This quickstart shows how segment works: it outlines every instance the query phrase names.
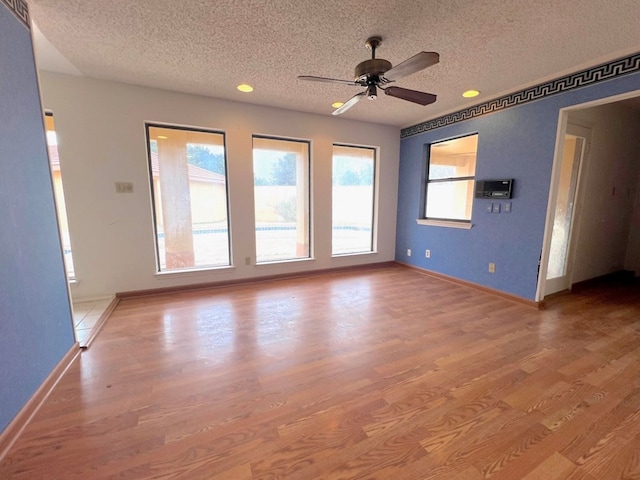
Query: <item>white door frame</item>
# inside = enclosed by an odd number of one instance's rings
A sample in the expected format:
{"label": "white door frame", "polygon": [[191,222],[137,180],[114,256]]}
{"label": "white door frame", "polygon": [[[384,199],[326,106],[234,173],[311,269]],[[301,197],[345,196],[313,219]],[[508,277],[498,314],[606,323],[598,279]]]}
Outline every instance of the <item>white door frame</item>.
{"label": "white door frame", "polygon": [[[553,164],[552,168],[543,241],[539,267],[535,302],[541,302],[544,298],[544,288],[546,280],[547,270],[555,212],[555,206],[557,198],[559,183],[565,134],[566,134],[569,115],[572,111],[584,109],[616,102],[640,96],[640,89],[615,96],[603,98],[593,101],[560,109],[559,113]],[[580,189],[580,183],[581,179],[579,177],[577,188]],[[580,218],[575,218],[578,223]]]}

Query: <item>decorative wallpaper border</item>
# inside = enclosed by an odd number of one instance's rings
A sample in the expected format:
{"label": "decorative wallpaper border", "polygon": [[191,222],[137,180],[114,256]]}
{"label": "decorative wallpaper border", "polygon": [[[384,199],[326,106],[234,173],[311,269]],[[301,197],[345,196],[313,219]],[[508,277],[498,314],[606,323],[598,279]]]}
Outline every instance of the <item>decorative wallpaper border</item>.
{"label": "decorative wallpaper border", "polygon": [[640,52],[632,55],[603,64],[563,77],[519,91],[505,96],[418,124],[401,130],[401,139],[418,134],[490,113],[495,112],[543,98],[549,96],[594,84],[620,76],[640,71]]}
{"label": "decorative wallpaper border", "polygon": [[26,27],[26,28],[30,30],[29,14],[28,10],[28,6],[24,0],[1,0],[14,14]]}

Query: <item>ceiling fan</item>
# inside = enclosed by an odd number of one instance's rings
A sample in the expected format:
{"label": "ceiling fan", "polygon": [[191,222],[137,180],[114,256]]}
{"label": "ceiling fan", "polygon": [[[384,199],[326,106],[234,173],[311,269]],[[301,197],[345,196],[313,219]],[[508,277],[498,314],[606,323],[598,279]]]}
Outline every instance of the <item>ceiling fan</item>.
{"label": "ceiling fan", "polygon": [[381,89],[387,95],[422,105],[427,105],[435,102],[437,97],[433,94],[387,85],[401,78],[415,73],[439,62],[439,54],[435,52],[421,52],[393,67],[389,61],[375,57],[376,50],[382,43],[381,37],[375,36],[367,39],[365,44],[372,52],[372,58],[359,63],[354,70],[354,81],[304,75],[297,78],[304,80],[343,84],[366,87],[366,90],[355,95],[341,106],[332,112],[333,115],[340,115],[352,107],[364,97],[373,100],[377,98],[377,88]]}

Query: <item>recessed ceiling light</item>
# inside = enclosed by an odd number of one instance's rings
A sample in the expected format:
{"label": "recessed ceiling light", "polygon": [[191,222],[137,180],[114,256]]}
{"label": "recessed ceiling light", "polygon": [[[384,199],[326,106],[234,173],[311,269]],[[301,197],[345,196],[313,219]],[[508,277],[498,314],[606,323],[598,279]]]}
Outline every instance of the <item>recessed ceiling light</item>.
{"label": "recessed ceiling light", "polygon": [[242,92],[248,93],[253,91],[253,87],[251,85],[245,84],[241,84],[237,86],[237,89]]}
{"label": "recessed ceiling light", "polygon": [[478,96],[480,93],[479,91],[475,90],[468,90],[464,92],[463,91],[462,96],[466,98],[470,98]]}
{"label": "recessed ceiling light", "polygon": [[162,135],[158,135],[157,138],[160,139],[166,139],[169,137]]}
{"label": "recessed ceiling light", "polygon": [[344,102],[335,102],[330,105],[334,108],[338,108],[344,105]]}

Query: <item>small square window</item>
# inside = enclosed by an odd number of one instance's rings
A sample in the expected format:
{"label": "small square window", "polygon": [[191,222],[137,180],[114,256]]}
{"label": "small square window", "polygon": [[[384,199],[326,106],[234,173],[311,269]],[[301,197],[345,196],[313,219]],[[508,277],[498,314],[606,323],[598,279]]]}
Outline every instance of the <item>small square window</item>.
{"label": "small square window", "polygon": [[431,144],[429,149],[428,172],[426,184],[425,206],[425,219],[448,220],[470,222],[472,213],[478,134],[468,136]]}

